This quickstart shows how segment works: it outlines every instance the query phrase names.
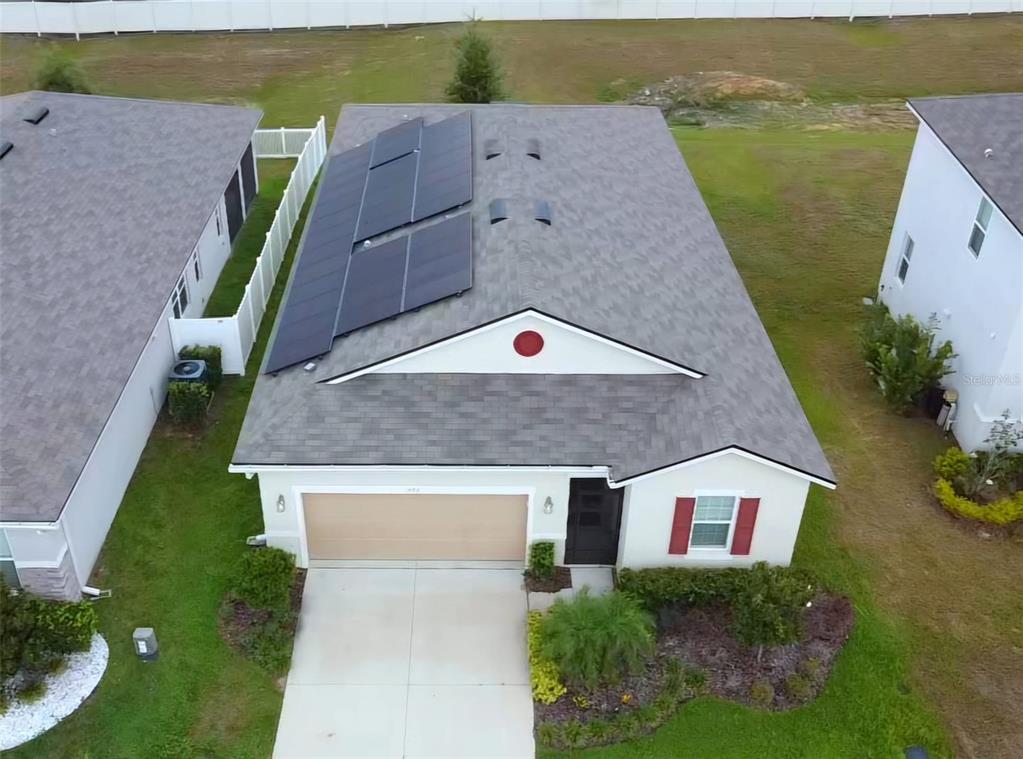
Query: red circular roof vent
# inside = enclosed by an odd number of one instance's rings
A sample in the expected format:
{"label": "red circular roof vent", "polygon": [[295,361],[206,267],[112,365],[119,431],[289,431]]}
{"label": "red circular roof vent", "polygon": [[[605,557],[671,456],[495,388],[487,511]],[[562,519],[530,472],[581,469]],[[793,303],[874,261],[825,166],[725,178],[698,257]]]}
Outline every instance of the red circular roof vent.
{"label": "red circular roof vent", "polygon": [[514,339],[513,346],[516,352],[520,355],[526,357],[534,357],[542,351],[544,344],[544,339],[537,331],[528,330],[519,333]]}

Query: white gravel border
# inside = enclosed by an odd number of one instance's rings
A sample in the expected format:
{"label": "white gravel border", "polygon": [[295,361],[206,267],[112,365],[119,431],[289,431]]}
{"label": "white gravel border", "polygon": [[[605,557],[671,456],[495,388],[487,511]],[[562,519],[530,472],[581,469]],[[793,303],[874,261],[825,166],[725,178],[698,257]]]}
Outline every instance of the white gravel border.
{"label": "white gravel border", "polygon": [[11,749],[36,737],[47,731],[76,710],[95,688],[105,672],[109,656],[108,645],[101,635],[95,634],[88,651],[71,654],[66,658],[67,668],[59,674],[46,676],[46,692],[39,701],[28,703],[18,700],[12,700],[6,713],[0,716],[0,750]]}

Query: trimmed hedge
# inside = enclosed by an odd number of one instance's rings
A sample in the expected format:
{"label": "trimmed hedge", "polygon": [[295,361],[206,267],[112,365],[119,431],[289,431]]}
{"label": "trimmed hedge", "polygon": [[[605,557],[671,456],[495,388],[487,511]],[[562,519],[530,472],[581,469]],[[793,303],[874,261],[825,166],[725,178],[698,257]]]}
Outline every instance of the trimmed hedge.
{"label": "trimmed hedge", "polygon": [[956,494],[951,482],[943,478],[939,478],[934,487],[935,493],[942,506],[952,514],[964,518],[1004,526],[1023,519],[1023,491],[1017,492],[1010,496],[994,501],[986,506]]}
{"label": "trimmed hedge", "polygon": [[933,462],[934,473],[940,478],[952,482],[964,476],[974,468],[974,461],[967,453],[956,447],[951,447],[936,457]]}
{"label": "trimmed hedge", "polygon": [[539,628],[543,615],[537,611],[529,611],[527,622],[528,628],[527,633],[528,653],[530,666],[532,694],[534,701],[545,704],[555,703],[558,699],[566,693],[566,688],[560,679],[560,673],[556,664],[540,654],[540,633]]}
{"label": "trimmed hedge", "polygon": [[169,412],[172,419],[176,422],[187,425],[198,425],[205,419],[210,399],[210,390],[206,384],[198,382],[172,381],[168,385]]}
{"label": "trimmed hedge", "polygon": [[759,561],[752,568],[698,569],[667,567],[638,570],[622,569],[617,577],[620,590],[639,599],[648,609],[655,612],[666,606],[679,603],[695,606],[717,603],[728,603],[733,611],[735,637],[746,645],[773,645],[798,640],[802,612],[816,591],[816,584],[809,572],[789,567],[771,566]]}
{"label": "trimmed hedge", "polygon": [[264,609],[272,611],[284,611],[290,608],[290,596],[295,577],[295,560],[292,554],[277,548],[256,548],[245,553],[233,582],[231,590],[238,599],[254,609]]}
{"label": "trimmed hedge", "polygon": [[549,541],[539,541],[531,544],[529,552],[529,558],[528,571],[529,575],[539,580],[549,580],[553,578],[555,573],[554,552],[554,543]]}
{"label": "trimmed hedge", "polygon": [[185,346],[179,353],[179,360],[192,359],[204,360],[207,365],[207,377],[206,383],[212,392],[217,389],[221,383],[223,375],[222,364],[222,352],[219,346]]}

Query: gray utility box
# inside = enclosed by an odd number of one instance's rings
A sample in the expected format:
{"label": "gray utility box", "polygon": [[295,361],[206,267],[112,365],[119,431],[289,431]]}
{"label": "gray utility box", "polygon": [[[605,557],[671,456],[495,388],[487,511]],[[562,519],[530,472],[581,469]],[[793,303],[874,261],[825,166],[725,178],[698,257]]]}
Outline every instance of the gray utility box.
{"label": "gray utility box", "polygon": [[158,659],[158,642],[153,628],[136,628],[133,634],[133,641],[136,654],[144,661],[152,661]]}

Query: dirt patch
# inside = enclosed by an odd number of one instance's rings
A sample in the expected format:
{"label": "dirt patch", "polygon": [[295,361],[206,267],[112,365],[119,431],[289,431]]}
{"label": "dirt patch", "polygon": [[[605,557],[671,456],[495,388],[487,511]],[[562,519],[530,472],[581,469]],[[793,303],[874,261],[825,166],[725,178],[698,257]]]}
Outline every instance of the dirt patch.
{"label": "dirt patch", "polygon": [[[715,71],[677,76],[638,89],[625,96],[626,103],[659,107],[669,121],[676,124],[714,127],[793,128],[811,131],[832,130],[893,130],[914,128],[917,122],[900,99],[869,103],[822,103],[808,100],[803,90],[792,84],[731,71]],[[609,92],[616,91],[613,84]]]}
{"label": "dirt patch", "polygon": [[[290,595],[290,605],[291,615],[285,619],[276,619],[273,611],[267,609],[253,608],[243,601],[230,597],[225,599],[220,610],[219,631],[221,636],[228,645],[245,656],[259,658],[255,652],[259,645],[258,640],[273,623],[276,628],[274,633],[288,637],[289,642],[293,638],[300,609],[306,576],[306,570],[299,568],[296,572]],[[290,655],[290,650],[286,654]]]}
{"label": "dirt patch", "polygon": [[545,592],[554,593],[564,589],[572,588],[571,570],[567,567],[563,567],[559,566],[555,568],[553,577],[547,580],[536,578],[529,574],[525,574],[525,587],[528,592]]}
{"label": "dirt patch", "polygon": [[[744,646],[733,638],[730,631],[731,613],[727,606],[692,608],[681,607],[664,610],[659,616],[658,652],[673,656],[706,673],[706,691],[729,700],[761,708],[784,710],[799,706],[816,697],[824,686],[836,655],[848,638],[853,625],[853,610],[848,598],[820,594],[816,597],[804,615],[802,640],[795,644],[765,647],[761,650]],[[774,697],[754,699],[751,693],[756,683],[769,683]]]}

